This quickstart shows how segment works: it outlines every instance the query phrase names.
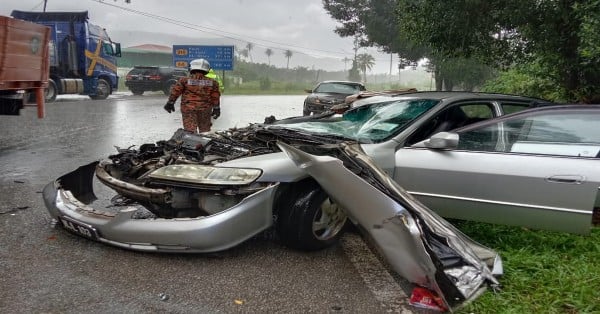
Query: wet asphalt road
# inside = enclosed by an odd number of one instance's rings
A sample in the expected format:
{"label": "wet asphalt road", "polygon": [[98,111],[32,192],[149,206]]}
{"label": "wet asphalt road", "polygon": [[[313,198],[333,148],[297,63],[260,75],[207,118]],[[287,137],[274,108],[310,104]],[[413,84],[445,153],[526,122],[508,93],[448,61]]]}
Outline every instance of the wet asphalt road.
{"label": "wet asphalt road", "polygon": [[[78,237],[52,225],[42,201],[41,190],[51,180],[82,165],[115,152],[114,145],[122,147],[168,139],[181,124],[179,110],[169,115],[162,108],[167,98],[159,94],[142,96],[114,95],[104,101],[95,101],[82,97],[59,98],[57,102],[47,105],[46,118],[38,120],[34,108],[25,108],[20,116],[0,116],[0,313],[117,313],[163,312],[176,313],[256,313],[260,312],[303,313],[377,313],[405,311],[406,297],[385,294],[390,291],[381,282],[370,282],[363,269],[369,254],[354,250],[352,259],[342,244],[322,251],[309,253],[287,249],[271,239],[261,237],[253,239],[233,249],[215,254],[172,255],[133,252],[97,243]],[[279,118],[301,114],[303,96],[224,96],[221,119],[215,120],[214,129],[243,126],[250,122],[262,122],[265,116],[273,114]],[[355,234],[341,241],[352,247],[361,241]],[[382,276],[374,274],[375,281]]]}

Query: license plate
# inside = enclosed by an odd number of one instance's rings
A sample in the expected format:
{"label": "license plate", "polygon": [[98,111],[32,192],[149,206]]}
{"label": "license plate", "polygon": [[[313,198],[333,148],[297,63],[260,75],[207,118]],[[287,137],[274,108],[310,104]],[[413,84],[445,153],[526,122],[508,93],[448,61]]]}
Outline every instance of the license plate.
{"label": "license plate", "polygon": [[98,233],[96,229],[90,225],[82,223],[67,217],[59,217],[59,220],[65,229],[78,235],[94,240],[98,240]]}

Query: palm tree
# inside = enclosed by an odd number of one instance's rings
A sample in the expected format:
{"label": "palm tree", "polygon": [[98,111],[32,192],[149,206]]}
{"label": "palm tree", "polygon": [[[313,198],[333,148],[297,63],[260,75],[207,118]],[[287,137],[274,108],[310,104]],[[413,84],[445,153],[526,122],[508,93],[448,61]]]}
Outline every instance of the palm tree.
{"label": "palm tree", "polygon": [[239,55],[242,57],[247,58],[249,54],[247,49],[242,49],[239,51]]}
{"label": "palm tree", "polygon": [[250,61],[253,62],[253,58],[252,57],[251,52],[254,46],[254,44],[250,42],[248,42],[246,46],[246,48],[248,52],[248,56],[250,57]]}
{"label": "palm tree", "polygon": [[285,53],[285,57],[287,58],[287,62],[286,69],[289,69],[289,63],[291,56],[292,58],[293,52],[290,50],[286,50]]}
{"label": "palm tree", "polygon": [[366,74],[367,70],[371,70],[374,64],[375,64],[375,60],[374,57],[369,54],[365,53],[357,55],[356,59],[357,65],[362,72],[363,74],[363,82],[367,83],[366,82]]}
{"label": "palm tree", "polygon": [[265,55],[266,54],[268,58],[268,63],[270,67],[270,58],[272,54],[273,56],[273,50],[269,48],[268,47],[265,51]]}

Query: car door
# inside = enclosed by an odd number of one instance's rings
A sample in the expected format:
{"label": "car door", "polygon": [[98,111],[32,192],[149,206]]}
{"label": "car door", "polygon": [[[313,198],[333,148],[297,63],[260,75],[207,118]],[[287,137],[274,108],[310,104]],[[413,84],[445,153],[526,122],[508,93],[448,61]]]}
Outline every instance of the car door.
{"label": "car door", "polygon": [[395,156],[396,168],[393,179],[428,206],[446,217],[570,232],[584,234],[590,231],[593,209],[598,206],[597,200],[600,183],[600,134],[595,131],[600,112],[592,109],[583,111],[574,109],[552,110],[544,109],[504,118],[500,118],[475,127],[468,127],[458,131],[458,142],[456,146],[443,149],[424,148],[422,143],[399,150]]}

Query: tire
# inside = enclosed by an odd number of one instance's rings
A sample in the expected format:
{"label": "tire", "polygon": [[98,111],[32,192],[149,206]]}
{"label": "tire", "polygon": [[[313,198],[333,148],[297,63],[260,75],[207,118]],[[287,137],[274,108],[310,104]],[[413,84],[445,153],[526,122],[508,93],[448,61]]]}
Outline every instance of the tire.
{"label": "tire", "polygon": [[[55,83],[52,79],[49,79],[47,88],[45,90],[45,102],[48,103],[54,102],[56,100],[58,92],[57,87]],[[33,99],[35,99],[35,92],[33,95]]]}
{"label": "tire", "polygon": [[322,249],[335,244],[343,233],[347,218],[343,210],[330,200],[328,196],[322,188],[313,180],[306,180],[293,185],[285,192],[281,194],[281,202],[278,202],[276,228],[277,234],[284,245],[292,248],[307,251],[312,251]]}
{"label": "tire", "polygon": [[172,86],[175,85],[176,82],[174,81],[168,81],[165,85],[164,90],[163,88],[163,93],[168,96],[169,94],[170,96]]}
{"label": "tire", "polygon": [[96,95],[92,95],[88,96],[92,99],[97,100],[103,100],[107,98],[112,93],[111,88],[107,81],[103,79],[98,79],[96,91]]}
{"label": "tire", "polygon": [[312,113],[308,110],[306,110],[307,105],[305,104],[307,103],[304,103],[303,110],[303,116],[308,116]]}
{"label": "tire", "polygon": [[145,90],[141,90],[133,89],[131,91],[133,95],[143,95],[144,91]]}

